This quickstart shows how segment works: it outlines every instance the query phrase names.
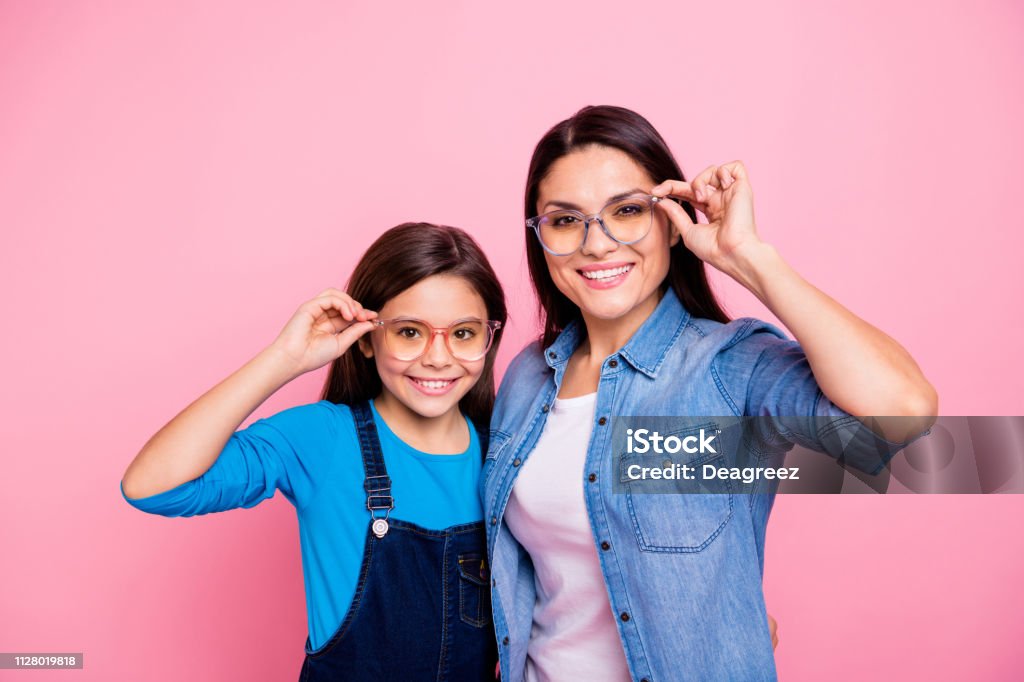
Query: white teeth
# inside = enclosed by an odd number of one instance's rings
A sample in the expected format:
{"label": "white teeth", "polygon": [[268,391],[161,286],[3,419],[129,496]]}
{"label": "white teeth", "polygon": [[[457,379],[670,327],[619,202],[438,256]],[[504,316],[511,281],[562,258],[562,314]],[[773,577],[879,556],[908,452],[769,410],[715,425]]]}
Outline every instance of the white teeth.
{"label": "white teeth", "polygon": [[426,380],[412,379],[420,385],[430,389],[440,389],[445,387],[452,383],[452,380],[438,381],[430,381]]}
{"label": "white teeth", "polygon": [[587,278],[592,280],[603,279],[608,279],[624,273],[631,269],[632,265],[628,265],[613,269],[593,271],[583,271],[582,274]]}

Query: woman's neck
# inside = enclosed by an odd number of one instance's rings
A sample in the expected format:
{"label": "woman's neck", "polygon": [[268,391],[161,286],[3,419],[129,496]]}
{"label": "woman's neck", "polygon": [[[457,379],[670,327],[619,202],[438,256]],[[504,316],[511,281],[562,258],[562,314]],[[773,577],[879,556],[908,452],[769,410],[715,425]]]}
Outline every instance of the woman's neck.
{"label": "woman's neck", "polygon": [[406,444],[418,450],[433,454],[462,454],[469,446],[469,429],[457,403],[444,414],[434,417],[426,417],[415,412],[400,401],[386,389],[374,401],[374,405],[378,413],[392,431]]}

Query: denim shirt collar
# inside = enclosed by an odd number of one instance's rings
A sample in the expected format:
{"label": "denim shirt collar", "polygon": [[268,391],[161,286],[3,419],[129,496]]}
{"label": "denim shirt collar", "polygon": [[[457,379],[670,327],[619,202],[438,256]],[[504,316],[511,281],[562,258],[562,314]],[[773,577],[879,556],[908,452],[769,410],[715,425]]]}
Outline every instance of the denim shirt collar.
{"label": "denim shirt collar", "polygon": [[[672,288],[668,287],[655,309],[618,353],[637,370],[652,378],[656,377],[659,369],[667,353],[674,345],[684,330],[690,318],[690,314],[681,303]],[[544,350],[544,360],[556,373],[556,382],[559,383],[567,362],[580,343],[582,320],[578,317],[568,324],[551,345]]]}

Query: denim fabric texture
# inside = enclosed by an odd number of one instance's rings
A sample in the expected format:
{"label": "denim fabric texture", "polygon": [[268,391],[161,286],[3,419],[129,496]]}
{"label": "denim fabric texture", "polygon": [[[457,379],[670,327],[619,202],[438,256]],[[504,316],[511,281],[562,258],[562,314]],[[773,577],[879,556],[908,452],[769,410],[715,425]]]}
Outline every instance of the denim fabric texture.
{"label": "denim fabric texture", "polygon": [[[854,467],[874,474],[904,445],[876,437],[862,457],[825,432],[821,425],[862,424],[822,395],[800,345],[770,324],[749,317],[723,323],[692,317],[669,288],[655,310],[622,349],[603,360],[595,415],[584,468],[579,474],[597,555],[633,680],[777,680],[762,587],[766,527],[776,490],[768,483],[755,494],[659,495],[613,492],[613,482],[621,473],[620,454],[610,448],[611,420],[617,416],[763,416],[767,428],[736,446],[755,450],[748,455],[777,461],[795,443],[839,457]],[[570,324],[549,348],[530,345],[511,362],[498,393],[481,484],[492,576],[492,604],[503,681],[522,681],[537,591],[532,560],[502,521],[513,484],[542,432],[570,357],[580,343],[580,321]]]}
{"label": "denim fabric texture", "polygon": [[[379,538],[370,529],[370,510],[366,510],[367,528],[364,553],[354,597],[342,623],[327,643],[315,651],[306,640],[306,655],[300,674],[300,682],[351,680],[380,682],[387,680],[420,681],[424,682],[493,680],[496,659],[494,635],[490,612],[489,575],[485,554],[486,537],[483,522],[461,524],[435,531],[404,521],[390,518],[388,531]],[[390,497],[390,484],[371,410],[367,403],[352,406],[366,475],[365,488],[369,505],[383,509],[400,501]]]}

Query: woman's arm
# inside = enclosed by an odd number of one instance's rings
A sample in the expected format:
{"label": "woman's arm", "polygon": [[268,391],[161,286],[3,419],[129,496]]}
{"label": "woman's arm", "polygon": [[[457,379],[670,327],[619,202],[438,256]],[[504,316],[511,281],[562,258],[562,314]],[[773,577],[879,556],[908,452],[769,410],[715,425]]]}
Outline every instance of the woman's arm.
{"label": "woman's arm", "polygon": [[[805,280],[787,264],[771,245],[762,242],[745,247],[734,254],[733,276],[759,299],[792,333],[803,349],[820,389],[835,405],[856,416],[928,417],[937,414],[937,394],[909,353],[892,338],[860,318]],[[918,434],[929,426],[919,421],[907,420],[909,429]]]}
{"label": "woman's arm", "polygon": [[233,433],[248,416],[274,392],[299,375],[324,365],[344,353],[358,337],[373,328],[370,319],[376,316],[376,312],[365,310],[340,290],[329,289],[300,307],[275,341],[241,368],[197,399],[155,434],[145,445],[128,467],[122,480],[122,488],[126,497],[136,499],[164,492],[203,475],[215,462]]}
{"label": "woman's arm", "polygon": [[759,239],[754,223],[752,193],[745,170],[740,161],[706,169],[691,182],[667,181],[652,190],[658,197],[668,194],[684,199],[708,217],[708,224],[694,224],[680,206],[668,201],[657,203],[677,227],[688,249],[750,290],[791,332],[803,348],[820,389],[837,406],[857,417],[896,417],[868,425],[888,439],[900,442],[925,430],[933,423],[938,407],[937,394],[911,356],[896,341],[849,311],[796,273],[772,246]]}

